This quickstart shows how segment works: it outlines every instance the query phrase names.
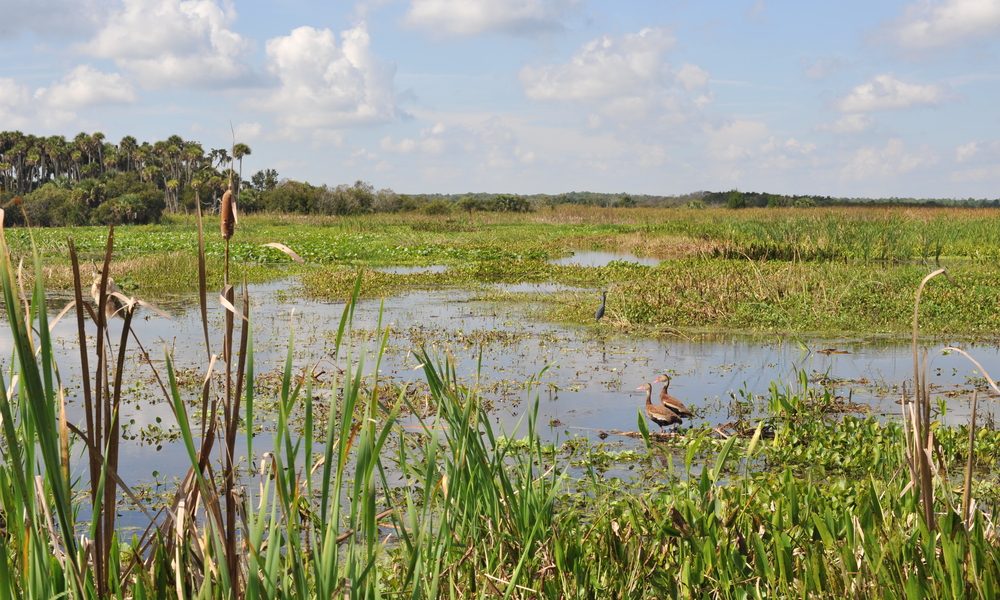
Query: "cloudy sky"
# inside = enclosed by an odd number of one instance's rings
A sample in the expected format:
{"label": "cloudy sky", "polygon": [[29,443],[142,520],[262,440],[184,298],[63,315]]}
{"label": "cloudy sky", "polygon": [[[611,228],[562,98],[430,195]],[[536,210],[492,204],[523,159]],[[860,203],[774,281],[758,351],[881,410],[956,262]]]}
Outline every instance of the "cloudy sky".
{"label": "cloudy sky", "polygon": [[0,128],[42,134],[102,131],[112,141],[128,133],[149,141],[177,134],[210,147],[229,147],[230,121],[253,152],[243,171],[273,166],[282,176],[333,184],[363,179],[402,192],[556,192],[574,190],[667,194],[726,189],[838,195],[945,197],[997,197],[1000,193],[1000,0],[913,0],[812,2],[764,0],[696,1],[644,0],[360,0],[356,3],[310,0],[0,0]]}

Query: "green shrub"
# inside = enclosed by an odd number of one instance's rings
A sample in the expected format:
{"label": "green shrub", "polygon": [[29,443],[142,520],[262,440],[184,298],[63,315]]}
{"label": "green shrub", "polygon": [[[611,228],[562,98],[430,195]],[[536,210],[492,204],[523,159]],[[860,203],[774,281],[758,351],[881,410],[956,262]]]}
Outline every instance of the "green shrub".
{"label": "green shrub", "polygon": [[23,209],[30,224],[36,226],[69,226],[87,223],[88,207],[74,198],[74,192],[60,187],[52,183],[47,183],[24,197]]}
{"label": "green shrub", "polygon": [[452,207],[448,201],[442,200],[433,200],[424,205],[422,209],[422,213],[429,215],[447,215],[451,213]]}
{"label": "green shrub", "polygon": [[145,224],[158,222],[165,207],[164,197],[158,192],[148,192],[144,193],[129,193],[107,201],[100,205],[93,213],[92,218],[93,222],[104,225],[137,224]]}

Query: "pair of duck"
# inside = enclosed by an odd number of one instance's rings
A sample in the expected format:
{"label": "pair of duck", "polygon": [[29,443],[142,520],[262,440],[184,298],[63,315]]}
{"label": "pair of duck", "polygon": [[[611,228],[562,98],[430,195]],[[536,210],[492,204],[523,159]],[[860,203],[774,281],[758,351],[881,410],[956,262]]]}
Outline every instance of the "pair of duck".
{"label": "pair of duck", "polygon": [[660,393],[660,405],[653,404],[652,399],[653,383],[646,383],[636,389],[639,391],[646,391],[646,400],[645,409],[647,417],[661,428],[665,426],[681,424],[683,418],[693,417],[693,412],[680,400],[670,394],[668,390],[671,379],[667,374],[657,376],[654,383],[664,383]]}

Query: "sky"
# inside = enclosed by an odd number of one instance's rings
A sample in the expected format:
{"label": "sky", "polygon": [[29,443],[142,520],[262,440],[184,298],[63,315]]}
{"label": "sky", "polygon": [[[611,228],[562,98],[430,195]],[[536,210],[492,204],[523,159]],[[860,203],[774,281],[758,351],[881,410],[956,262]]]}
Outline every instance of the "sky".
{"label": "sky", "polygon": [[113,142],[128,134],[150,142],[176,134],[212,149],[231,146],[231,125],[253,153],[244,160],[244,174],[273,167],[284,177],[331,185],[363,180],[404,193],[463,192],[555,193],[581,190],[669,195],[727,189],[835,196],[993,198],[1000,196],[1000,0],[805,1],[745,0],[365,0],[340,2],[296,0],[0,0],[0,129],[43,135],[101,131]]}

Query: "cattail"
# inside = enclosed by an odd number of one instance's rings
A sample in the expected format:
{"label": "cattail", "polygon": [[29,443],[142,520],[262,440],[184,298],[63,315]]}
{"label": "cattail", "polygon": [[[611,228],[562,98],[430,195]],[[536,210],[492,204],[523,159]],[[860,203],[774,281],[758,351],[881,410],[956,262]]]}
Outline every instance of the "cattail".
{"label": "cattail", "polygon": [[236,222],[236,207],[231,184],[222,197],[220,208],[220,226],[223,239],[228,241],[233,236]]}

